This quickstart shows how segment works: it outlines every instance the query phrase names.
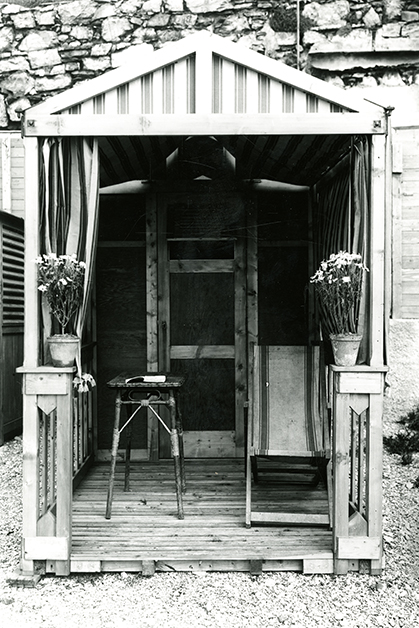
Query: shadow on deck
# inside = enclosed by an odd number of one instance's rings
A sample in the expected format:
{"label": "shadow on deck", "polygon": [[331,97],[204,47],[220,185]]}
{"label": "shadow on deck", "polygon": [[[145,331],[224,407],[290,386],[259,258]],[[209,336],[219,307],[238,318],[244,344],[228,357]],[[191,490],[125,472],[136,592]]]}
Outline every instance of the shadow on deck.
{"label": "shadow on deck", "polygon": [[[117,467],[111,520],[105,520],[105,508],[109,468],[108,464],[99,464],[92,468],[75,491],[73,502],[73,533],[71,563],[71,572],[132,571],[148,574],[158,571],[249,571],[253,573],[264,571],[300,571],[306,573],[333,573],[332,532],[328,526],[254,526],[247,530],[245,526],[245,474],[242,460],[186,460],[187,491],[184,497],[185,520],[177,520],[173,467],[172,461],[133,463],[131,470],[131,492],[123,493],[124,469],[122,463]],[[284,473],[279,480],[254,491],[257,503],[269,503],[269,508],[284,512],[328,513],[327,490],[321,484],[315,487],[302,483],[295,475]]]}

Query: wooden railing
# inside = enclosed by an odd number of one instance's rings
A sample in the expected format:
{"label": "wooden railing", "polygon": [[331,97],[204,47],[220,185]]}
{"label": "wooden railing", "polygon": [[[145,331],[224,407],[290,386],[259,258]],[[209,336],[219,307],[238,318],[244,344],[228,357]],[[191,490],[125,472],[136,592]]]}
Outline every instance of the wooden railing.
{"label": "wooden railing", "polygon": [[69,575],[70,569],[73,482],[83,473],[93,452],[93,393],[76,393],[73,387],[74,369],[43,366],[31,369],[21,368],[17,370],[23,374],[24,415],[23,438],[23,539],[21,569],[22,573],[34,574],[34,561],[46,561],[46,569],[60,575]]}
{"label": "wooden railing", "polygon": [[368,561],[370,573],[379,573],[382,568],[382,420],[384,379],[387,367],[370,367],[366,366],[346,367],[331,366],[333,394],[332,400],[333,462],[332,466],[333,482],[333,525],[335,568],[335,573],[346,573],[349,569],[359,569],[359,561]]}
{"label": "wooden railing", "polygon": [[[73,403],[73,485],[77,485],[84,475],[89,462],[90,462],[94,451],[94,424],[96,409],[96,390],[94,389],[88,392],[74,392]],[[82,349],[82,372],[93,373],[94,369],[93,344]]]}

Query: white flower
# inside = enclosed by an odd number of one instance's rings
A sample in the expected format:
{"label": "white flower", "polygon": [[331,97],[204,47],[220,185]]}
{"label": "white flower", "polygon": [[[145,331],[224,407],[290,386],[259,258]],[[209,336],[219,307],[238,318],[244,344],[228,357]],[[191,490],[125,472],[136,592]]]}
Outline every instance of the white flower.
{"label": "white flower", "polygon": [[346,276],[342,278],[342,282],[345,283],[349,283],[351,282],[351,278],[348,276]]}
{"label": "white flower", "polygon": [[78,392],[89,392],[92,388],[96,386],[96,383],[92,375],[88,373],[83,373],[79,376],[76,376],[73,380],[73,385],[74,389]]}
{"label": "white flower", "polygon": [[38,290],[42,292],[46,292],[47,291],[47,287],[44,285],[40,285],[38,288]]}

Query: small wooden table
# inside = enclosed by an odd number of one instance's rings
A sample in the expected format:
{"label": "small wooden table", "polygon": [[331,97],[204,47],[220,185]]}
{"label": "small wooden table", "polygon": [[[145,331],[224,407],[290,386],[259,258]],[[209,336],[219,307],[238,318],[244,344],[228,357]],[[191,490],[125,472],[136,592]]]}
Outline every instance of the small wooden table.
{"label": "small wooden table", "polygon": [[[164,376],[164,381],[157,381],[157,373],[147,373],[139,375],[133,375],[122,373],[107,383],[108,387],[116,389],[115,412],[111,458],[111,462],[105,518],[110,520],[112,504],[116,462],[120,436],[124,429],[128,427],[125,466],[125,491],[129,491],[129,483],[132,427],[132,421],[138,414],[142,407],[150,409],[170,435],[171,445],[171,451],[174,462],[178,518],[184,519],[183,502],[182,495],[186,488],[184,464],[182,421],[177,397],[179,388],[184,384],[184,378],[168,374]],[[170,429],[155,409],[164,406],[170,408]],[[120,427],[121,405],[127,405],[127,421]],[[136,397],[140,392],[144,396],[140,398]],[[134,411],[132,406],[137,406]]]}

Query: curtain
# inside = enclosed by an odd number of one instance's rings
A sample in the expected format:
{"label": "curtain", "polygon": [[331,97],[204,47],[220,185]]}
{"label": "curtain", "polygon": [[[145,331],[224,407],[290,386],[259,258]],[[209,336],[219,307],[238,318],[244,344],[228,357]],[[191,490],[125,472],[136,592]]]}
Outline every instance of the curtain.
{"label": "curtain", "polygon": [[[370,253],[369,246],[369,235],[370,207],[371,147],[369,138],[355,138],[352,143],[351,151],[338,173],[324,185],[319,185],[317,191],[316,247],[315,266],[319,267],[321,261],[328,258],[331,254],[343,250],[360,254],[368,267]],[[368,329],[368,313],[367,308],[369,288],[368,274],[364,278],[364,289],[359,314],[359,329],[362,334]],[[359,362],[365,362],[368,356],[368,339],[365,332],[359,355]]]}
{"label": "curtain", "polygon": [[[91,290],[97,239],[99,185],[98,140],[89,138],[47,138],[40,142],[41,183],[40,187],[41,229],[42,253],[76,255],[77,259],[86,263],[83,302],[73,326],[73,330],[81,339],[86,318]],[[43,303],[44,338],[52,333],[52,321]],[[81,349],[77,361],[78,370],[81,374]]]}

